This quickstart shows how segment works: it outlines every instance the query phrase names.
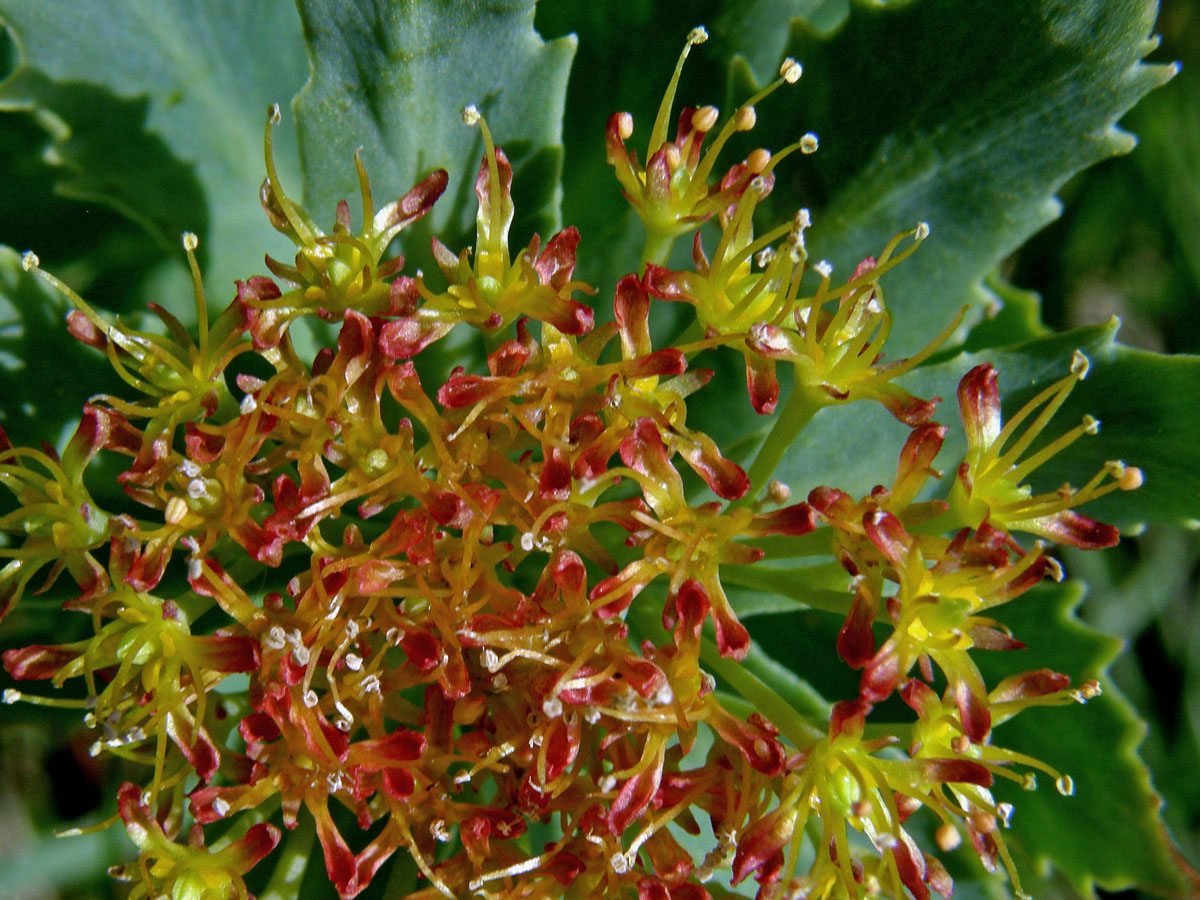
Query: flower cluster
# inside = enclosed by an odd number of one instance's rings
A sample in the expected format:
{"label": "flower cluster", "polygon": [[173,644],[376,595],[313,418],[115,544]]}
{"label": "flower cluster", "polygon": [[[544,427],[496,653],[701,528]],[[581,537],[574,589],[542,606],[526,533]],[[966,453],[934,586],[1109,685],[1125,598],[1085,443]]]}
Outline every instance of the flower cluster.
{"label": "flower cluster", "polygon": [[[478,238],[473,252],[433,244],[444,287],[384,256],[395,235],[428,212],[448,182],[440,170],[377,212],[361,160],[363,226],[356,236],[343,203],[329,235],[283,190],[273,165],[268,123],[262,203],[272,224],[297,244],[296,261],[238,283],[236,299],[210,324],[189,234],[183,240],[195,278],[197,338],[160,308],[166,335],[107,320],[48,273],[72,301],[71,333],[104,353],[138,399],[94,396],[64,453],[1,445],[0,478],[17,505],[1,519],[0,614],[13,607],[40,573],[43,591],[65,570],[74,582],[65,607],[91,616],[92,638],[7,651],[3,666],[15,680],[84,681],[81,700],[8,689],[3,699],[80,707],[99,753],[148,767],[142,783],[121,786],[117,813],[141,855],[118,874],[137,882],[133,897],[246,898],[246,874],[274,852],[283,828],[316,835],[329,881],[343,899],[360,893],[394,854],[407,854],[421,875],[420,898],[638,897],[642,900],[705,900],[753,878],[762,897],[949,896],[950,875],[907,825],[920,810],[942,851],[968,838],[986,866],[1015,872],[1001,833],[1013,810],[990,792],[997,776],[1029,786],[1040,769],[1070,794],[1070,777],[993,742],[993,727],[1027,708],[1086,699],[1099,688],[1042,668],[987,686],[972,653],[1022,646],[992,614],[1059,567],[1029,535],[1082,547],[1111,546],[1117,534],[1074,509],[1104,491],[1137,487],[1141,473],[1115,461],[1079,490],[1033,496],[1026,477],[1052,454],[1097,426],[1092,419],[1033,453],[1029,450],[1088,364],[1078,356],[1067,375],[1003,425],[996,370],[984,364],[962,378],[958,398],[969,447],[946,501],[926,499],[946,428],[931,421],[937,407],[893,383],[945,340],[904,361],[880,362],[890,323],[879,279],[929,235],[919,223],[836,284],[829,265],[807,261],[807,210],[756,238],[751,220],[784,156],[817,149],[811,134],[773,156],[761,148],[714,179],[715,157],[732,133],[752,128],[758,99],[801,76],[798,62],[785,60],[778,81],[732,114],[707,152],[701,146],[720,118],[714,107],[683,110],[675,140],[666,139],[675,79],[662,104],[644,169],[625,148],[633,120],[614,115],[608,134],[609,160],[648,230],[648,265],[617,283],[607,323],[575,295],[592,289],[573,279],[579,235],[573,228],[510,253],[512,167],[473,107],[463,120],[482,129],[486,152],[476,180]],[[724,573],[801,539],[820,542],[845,590],[838,653],[862,675],[859,693],[827,709],[791,709],[740,665],[756,649],[723,586]],[[770,476],[779,457],[818,408],[874,400],[911,428],[893,485],[858,499],[832,487],[814,487],[802,503]],[[777,366],[791,365],[793,391],[749,473],[687,421],[687,402],[713,375],[691,360],[720,347],[744,357],[751,406],[766,415],[778,404]],[[460,326],[490,335],[486,372],[457,368],[430,385],[418,373],[423,352]],[[106,512],[87,493],[88,468],[101,452],[129,460],[118,480],[139,514]],[[649,323],[654,302],[690,303],[704,336],[678,346],[655,346]],[[338,324],[337,343],[302,361],[289,325],[307,314]],[[916,715],[909,725],[874,725],[872,708],[896,694]],[[668,269],[660,248],[695,230],[693,269]],[[715,252],[706,256],[697,228],[708,220],[720,230]]]}

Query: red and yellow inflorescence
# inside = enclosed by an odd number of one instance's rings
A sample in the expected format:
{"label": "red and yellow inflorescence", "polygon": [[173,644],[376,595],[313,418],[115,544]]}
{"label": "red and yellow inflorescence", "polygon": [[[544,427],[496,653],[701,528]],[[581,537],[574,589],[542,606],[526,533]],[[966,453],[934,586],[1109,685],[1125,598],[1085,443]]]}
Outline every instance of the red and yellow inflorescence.
{"label": "red and yellow inflorescence", "polygon": [[[1013,809],[990,792],[996,777],[1028,785],[1041,769],[1069,794],[1071,778],[993,741],[993,727],[1028,707],[1084,700],[1099,688],[1042,668],[987,686],[972,651],[1020,648],[994,611],[1061,569],[1034,537],[1090,548],[1115,544],[1117,533],[1074,510],[1080,502],[1140,483],[1139,471],[1114,461],[1080,490],[1034,496],[1025,480],[1050,455],[1097,426],[1091,419],[1035,453],[1027,452],[1088,365],[1079,355],[1064,378],[1003,425],[996,370],[983,364],[963,377],[958,396],[968,448],[946,501],[927,499],[947,428],[932,422],[935,405],[895,385],[954,329],[908,360],[880,362],[890,323],[879,279],[929,235],[919,223],[837,284],[828,265],[807,261],[807,211],[755,238],[752,219],[783,156],[817,148],[811,134],[775,155],[760,149],[715,178],[715,156],[732,133],[754,127],[754,101],[801,76],[798,62],[784,61],[779,80],[733,114],[706,153],[701,144],[720,118],[715,108],[683,109],[674,141],[666,138],[675,80],[663,101],[644,167],[625,148],[633,119],[620,113],[608,125],[608,156],[648,231],[647,265],[618,281],[607,316],[576,297],[593,290],[573,278],[580,235],[572,228],[510,254],[513,168],[473,107],[463,121],[483,129],[477,247],[457,253],[435,240],[443,288],[384,255],[395,236],[430,210],[448,182],[440,170],[377,212],[361,160],[363,228],[355,235],[344,203],[329,235],[283,190],[272,164],[269,123],[262,203],[272,224],[298,245],[295,261],[237,283],[237,298],[210,324],[189,234],[183,240],[196,282],[197,337],[161,308],[166,335],[107,320],[49,274],[71,300],[70,331],[104,353],[138,399],[93,396],[65,452],[0,445],[0,480],[17,502],[1,520],[0,614],[66,572],[74,583],[65,607],[91,616],[92,638],[7,651],[3,666],[15,680],[83,681],[81,700],[7,689],[4,699],[80,707],[94,752],[146,766],[146,778],[120,787],[117,812],[140,855],[117,873],[137,883],[132,897],[247,897],[245,876],[265,858],[307,853],[305,843],[276,851],[283,828],[318,839],[329,881],[343,899],[358,895],[396,853],[418,870],[417,897],[709,899],[753,878],[762,897],[949,896],[952,881],[936,855],[968,840],[987,867],[1016,874],[1002,835]],[[873,399],[911,428],[893,483],[862,498],[816,486],[802,503],[771,477],[777,448],[746,471],[687,421],[687,402],[713,375],[691,365],[697,353],[724,349],[744,356],[750,405],[764,415],[777,407],[777,366],[791,366],[793,389],[768,447],[786,446],[819,408]],[[799,540],[825,555],[844,599],[837,653],[862,675],[858,694],[827,708],[793,709],[741,665],[756,649],[722,583],[727,567],[745,568]],[[458,327],[488,334],[487,372],[456,368],[434,385],[419,376],[423,354]],[[128,460],[119,481],[137,513],[104,511],[88,492],[86,472],[100,453]],[[655,347],[649,323],[653,303],[689,303],[700,326],[692,343]],[[338,324],[337,342],[308,362],[297,356],[289,326],[307,314]],[[694,230],[694,268],[671,270],[661,248]],[[895,695],[916,713],[909,725],[873,722],[872,709]],[[708,220],[720,233],[710,257],[696,229]],[[914,815],[936,842],[923,850],[909,826]]]}

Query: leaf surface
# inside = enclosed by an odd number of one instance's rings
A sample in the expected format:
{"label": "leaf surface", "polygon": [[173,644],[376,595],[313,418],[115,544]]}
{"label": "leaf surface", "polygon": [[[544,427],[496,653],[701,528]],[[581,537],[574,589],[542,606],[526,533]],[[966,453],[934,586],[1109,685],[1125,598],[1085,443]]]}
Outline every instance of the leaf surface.
{"label": "leaf surface", "polygon": [[1128,702],[1106,681],[1106,670],[1121,648],[1121,642],[1090,629],[1073,614],[1084,593],[1081,584],[1040,587],[1001,609],[999,616],[1028,647],[1023,651],[977,655],[982,669],[992,685],[1003,674],[1043,665],[1070,675],[1075,685],[1087,678],[1100,678],[1106,692],[1082,706],[1029,710],[996,728],[994,742],[1032,755],[1070,775],[1074,782],[1074,796],[1061,797],[1044,776],[1037,791],[1010,790],[1007,797],[1016,807],[1010,839],[1023,857],[1041,874],[1045,863],[1052,863],[1083,896],[1090,896],[1095,884],[1109,891],[1135,887],[1159,893],[1181,894],[1200,885],[1176,855],[1159,814],[1161,801],[1137,752],[1146,728]]}
{"label": "leaf surface", "polygon": [[[286,3],[246,4],[229,0],[195,3],[184,0],[133,0],[115,4],[98,0],[81,0],[66,6],[37,0],[1,0],[0,16],[14,33],[22,63],[0,89],[0,109],[36,109],[54,134],[49,156],[64,168],[58,189],[74,197],[105,203],[132,217],[179,256],[179,233],[187,229],[199,234],[211,296],[219,303],[233,295],[233,280],[262,270],[262,252],[287,245],[270,227],[258,204],[257,190],[263,176],[261,141],[268,103],[289,98],[304,81],[304,56],[295,11]],[[295,178],[295,159],[285,151],[279,164]]]}
{"label": "leaf surface", "polygon": [[1057,0],[1002,0],[988,5],[987,18],[1005,27],[983,27],[956,2],[918,0],[901,4],[854,3],[848,21],[826,40],[797,20],[787,50],[805,65],[805,76],[784,100],[765,101],[755,137],[778,149],[810,129],[821,137],[821,149],[806,161],[785,166],[775,192],[784,216],[800,205],[814,207],[813,252],[846,273],[865,256],[878,253],[894,234],[924,220],[933,227],[930,240],[885,282],[888,303],[897,316],[888,354],[903,355],[921,347],[964,304],[979,306],[993,298],[982,282],[1003,258],[1059,213],[1054,191],[1073,173],[1099,160],[1133,149],[1133,137],[1114,128],[1116,120],[1149,90],[1172,76],[1173,67],[1141,65],[1140,60],[1155,44],[1149,37],[1157,5],[1146,0],[1080,3]]}
{"label": "leaf surface", "polygon": [[402,194],[435,168],[447,169],[451,183],[431,215],[401,236],[407,253],[427,250],[430,233],[435,233],[457,252],[465,241],[473,243],[475,204],[473,185],[484,150],[480,130],[463,125],[461,111],[475,103],[514,166],[515,241],[524,243],[535,230],[546,240],[559,223],[562,120],[566,83],[576,42],[571,36],[545,43],[533,28],[533,0],[410,3],[397,0],[299,0],[312,75],[294,104],[305,176],[304,189],[307,206],[321,224],[331,220],[337,201],[359,196],[352,154],[359,145],[380,205]]}

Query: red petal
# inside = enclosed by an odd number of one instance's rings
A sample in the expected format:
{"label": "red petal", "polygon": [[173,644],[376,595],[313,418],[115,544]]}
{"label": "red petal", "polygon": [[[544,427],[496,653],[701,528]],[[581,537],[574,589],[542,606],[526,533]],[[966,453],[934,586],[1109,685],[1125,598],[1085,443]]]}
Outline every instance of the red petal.
{"label": "red petal", "polygon": [[541,283],[557,290],[563,289],[569,280],[576,264],[576,253],[580,238],[579,232],[574,226],[570,226],[552,237],[534,263],[534,268],[538,273]]}
{"label": "red petal", "polygon": [[740,837],[732,868],[732,884],[736,885],[747,877],[757,872],[759,881],[764,882],[764,870],[771,868],[768,864],[790,840],[794,831],[795,817],[793,810],[778,808],[749,827]]}
{"label": "red petal", "polygon": [[1070,687],[1070,678],[1063,674],[1055,672],[1047,668],[1042,668],[1006,678],[990,693],[991,703],[1001,703],[1036,698],[1066,690]]}
{"label": "red petal", "polygon": [[838,653],[851,668],[861,668],[871,659],[875,652],[875,639],[872,627],[878,605],[878,599],[870,595],[865,588],[860,588],[855,594],[851,608],[843,625],[839,632],[837,643]]}
{"label": "red petal", "polygon": [[9,650],[3,652],[3,664],[5,669],[15,680],[42,680],[52,678],[66,665],[80,656],[82,651],[69,645],[35,645]]}
{"label": "red petal", "polygon": [[999,436],[1002,426],[997,372],[989,363],[972,368],[961,380],[957,389],[957,394],[961,415],[969,446],[974,451],[991,445]]}
{"label": "red petal", "polygon": [[959,711],[964,733],[972,742],[979,743],[983,741],[991,727],[991,714],[986,704],[986,698],[979,696],[965,681],[957,681],[953,687],[953,692],[956,705]]}
{"label": "red petal", "polygon": [[608,819],[609,830],[613,835],[620,836],[650,803],[658,789],[662,773],[661,758],[625,782],[613,802]]}
{"label": "red petal", "polygon": [[748,390],[752,406],[759,415],[769,415],[776,409],[779,395],[779,386],[775,371],[775,361],[753,353],[746,353],[746,374]]}
{"label": "red petal", "polygon": [[617,283],[614,299],[614,313],[620,332],[623,357],[630,359],[648,354],[652,348],[648,325],[649,303],[649,295],[642,280],[633,275],[626,275]]}

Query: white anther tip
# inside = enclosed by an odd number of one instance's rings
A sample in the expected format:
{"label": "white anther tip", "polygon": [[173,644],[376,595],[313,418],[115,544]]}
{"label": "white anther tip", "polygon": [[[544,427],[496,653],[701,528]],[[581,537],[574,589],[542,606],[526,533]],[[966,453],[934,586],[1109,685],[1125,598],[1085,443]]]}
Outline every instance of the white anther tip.
{"label": "white anther tip", "polygon": [[1086,378],[1090,369],[1090,362],[1086,355],[1081,351],[1076,349],[1073,354],[1070,370],[1080,381]]}
{"label": "white anther tip", "polygon": [[182,232],[181,240],[185,251],[192,252],[196,250],[199,242],[197,235],[189,231]]}
{"label": "white anther tip", "polygon": [[917,223],[914,234],[915,239],[919,241],[925,240],[930,235],[930,227],[928,223],[923,221]]}
{"label": "white anther tip", "polygon": [[792,84],[796,83],[801,77],[803,73],[803,66],[798,61],[788,56],[783,62],[780,67],[779,73],[785,82]]}
{"label": "white anther tip", "polygon": [[480,118],[479,110],[475,104],[470,104],[462,109],[462,120],[465,125],[473,126],[479,122]]}
{"label": "white anther tip", "polygon": [[24,251],[21,256],[21,264],[24,271],[28,272],[40,266],[40,260],[36,253],[32,251]]}
{"label": "white anther tip", "polygon": [[800,140],[800,149],[803,154],[811,154],[816,152],[819,147],[819,138],[815,133],[809,132],[802,136]]}
{"label": "white anther tip", "polygon": [[702,24],[693,28],[688,34],[686,40],[689,45],[701,44],[707,41],[709,36],[707,29]]}
{"label": "white anther tip", "polygon": [[270,124],[275,125],[280,124],[282,119],[281,114],[281,109],[278,103],[272,103],[268,109],[268,120]]}

